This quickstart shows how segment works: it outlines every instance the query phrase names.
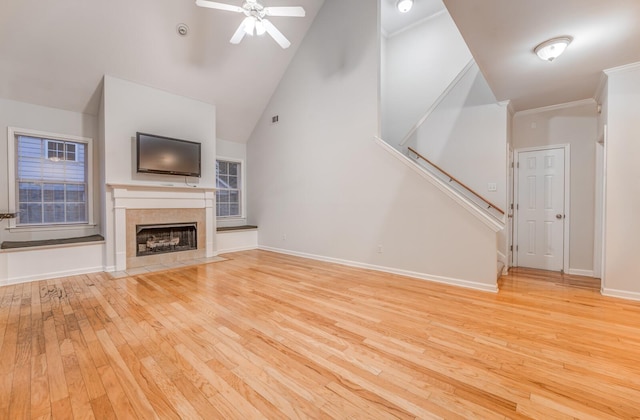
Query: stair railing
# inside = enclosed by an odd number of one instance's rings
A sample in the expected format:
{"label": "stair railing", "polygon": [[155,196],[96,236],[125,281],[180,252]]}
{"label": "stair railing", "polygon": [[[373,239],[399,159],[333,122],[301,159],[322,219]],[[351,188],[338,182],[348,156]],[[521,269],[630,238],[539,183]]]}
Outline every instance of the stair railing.
{"label": "stair railing", "polygon": [[416,156],[417,159],[422,160],[435,169],[444,175],[449,178],[449,182],[454,182],[457,184],[469,193],[477,200],[479,200],[487,206],[486,209],[489,210],[493,209],[501,215],[506,213],[496,205],[487,200],[475,191],[465,184],[456,178],[422,155],[409,146],[408,151],[412,154]]}

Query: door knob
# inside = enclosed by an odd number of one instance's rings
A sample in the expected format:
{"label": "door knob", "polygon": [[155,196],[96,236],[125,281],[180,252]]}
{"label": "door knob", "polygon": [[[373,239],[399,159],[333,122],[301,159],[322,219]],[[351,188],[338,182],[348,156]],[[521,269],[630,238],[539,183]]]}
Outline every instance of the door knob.
{"label": "door knob", "polygon": [[556,217],[558,219],[562,219],[563,217],[563,215],[561,214],[556,214],[555,218]]}

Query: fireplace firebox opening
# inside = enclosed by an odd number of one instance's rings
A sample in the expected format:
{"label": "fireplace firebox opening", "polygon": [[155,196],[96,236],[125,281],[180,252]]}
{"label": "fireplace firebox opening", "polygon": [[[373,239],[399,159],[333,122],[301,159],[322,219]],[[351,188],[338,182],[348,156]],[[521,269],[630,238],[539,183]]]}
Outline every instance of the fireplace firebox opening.
{"label": "fireplace firebox opening", "polygon": [[136,256],[141,256],[154,255],[164,253],[184,251],[197,249],[197,222],[190,222],[188,223],[175,223],[144,225],[136,225]]}

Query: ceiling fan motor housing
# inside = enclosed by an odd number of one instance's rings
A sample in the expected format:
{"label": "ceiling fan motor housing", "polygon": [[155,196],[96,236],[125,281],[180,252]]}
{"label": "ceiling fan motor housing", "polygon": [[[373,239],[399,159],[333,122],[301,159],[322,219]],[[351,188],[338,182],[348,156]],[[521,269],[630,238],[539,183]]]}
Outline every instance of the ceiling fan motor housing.
{"label": "ceiling fan motor housing", "polygon": [[252,16],[257,19],[261,19],[265,17],[266,13],[263,6],[255,0],[248,0],[243,4],[244,14],[248,17]]}

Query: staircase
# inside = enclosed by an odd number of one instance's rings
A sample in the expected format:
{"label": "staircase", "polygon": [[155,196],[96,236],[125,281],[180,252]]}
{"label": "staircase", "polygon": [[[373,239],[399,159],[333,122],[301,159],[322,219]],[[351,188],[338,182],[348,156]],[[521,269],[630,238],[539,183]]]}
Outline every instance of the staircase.
{"label": "staircase", "polygon": [[[422,169],[443,182],[481,212],[492,218],[503,227],[505,222],[504,202],[506,202],[506,108],[497,103],[494,96],[475,62],[471,60],[462,69],[419,120],[397,144],[389,143],[400,152],[408,157]],[[502,163],[504,171],[494,176],[503,178],[501,195],[494,194],[502,203],[494,203],[492,198],[480,193],[482,185],[480,179],[492,179],[486,173]],[[502,156],[495,156],[493,152],[500,149],[501,144],[496,145],[492,133],[484,134],[487,129],[496,131],[486,120],[497,119],[504,113]],[[477,158],[473,153],[483,153],[482,159]],[[498,189],[497,182],[494,190]]]}
{"label": "staircase", "polygon": [[[471,60],[459,73],[400,142],[387,142],[391,147],[414,165],[415,170],[419,171],[469,211],[493,229],[497,235],[505,235],[495,243],[507,244],[505,227],[507,220],[504,209],[506,201],[507,157],[507,129],[508,113],[505,105],[497,102],[475,62]],[[505,267],[504,255],[508,254],[506,250],[497,249],[497,276],[502,275]],[[490,197],[478,191],[484,191],[483,187],[488,189]]]}

